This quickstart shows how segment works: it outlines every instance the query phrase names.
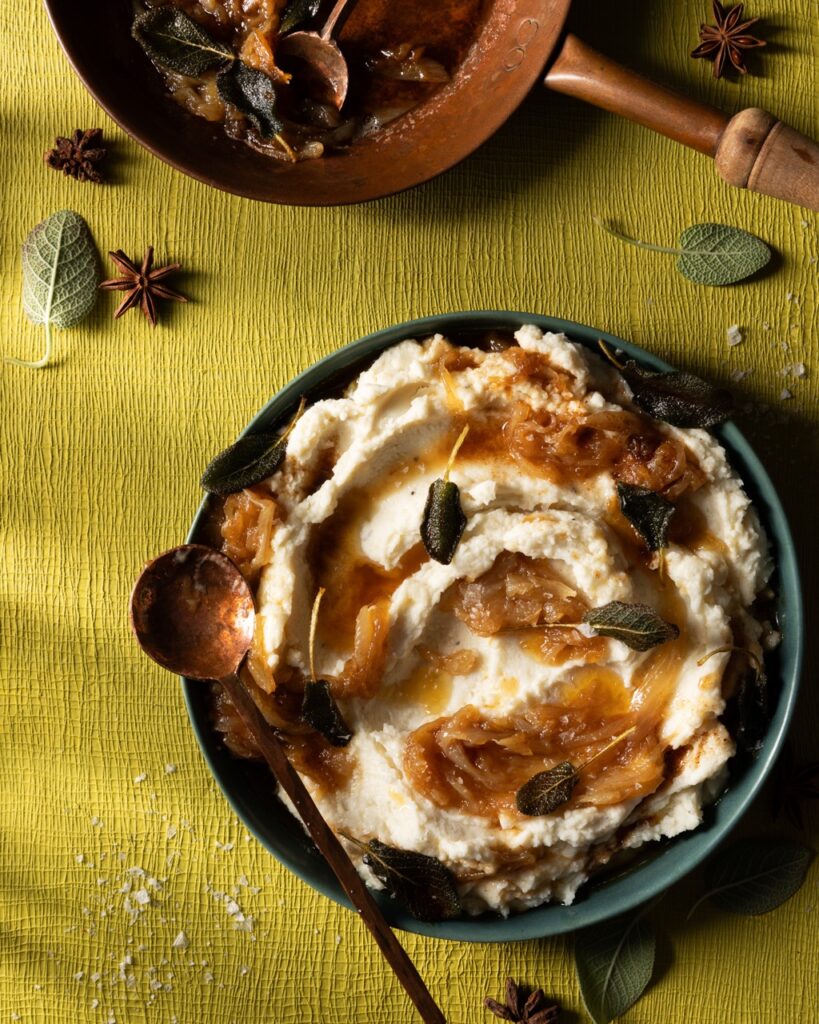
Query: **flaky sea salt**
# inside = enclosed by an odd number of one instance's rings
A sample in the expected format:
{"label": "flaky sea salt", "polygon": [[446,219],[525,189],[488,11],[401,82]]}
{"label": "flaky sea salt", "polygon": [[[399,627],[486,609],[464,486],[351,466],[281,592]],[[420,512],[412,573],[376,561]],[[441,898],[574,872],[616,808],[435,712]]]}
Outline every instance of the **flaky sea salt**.
{"label": "flaky sea salt", "polygon": [[793,393],[787,388],[783,388],[779,396],[780,400],[784,401],[793,399]]}
{"label": "flaky sea salt", "polygon": [[726,331],[727,344],[732,347],[736,346],[742,343],[744,339],[738,325],[735,324],[728,327]]}
{"label": "flaky sea salt", "polygon": [[80,970],[73,975],[75,981],[82,981],[84,977],[84,971]]}
{"label": "flaky sea salt", "polygon": [[151,903],[151,897],[146,888],[141,888],[134,893],[134,901],[141,906],[145,906]]}
{"label": "flaky sea salt", "polygon": [[736,369],[730,374],[731,380],[738,383],[742,381],[747,378],[750,374],[752,370],[746,370]]}
{"label": "flaky sea salt", "polygon": [[180,931],[172,943],[172,948],[186,950],[189,945],[189,941],[184,931]]}
{"label": "flaky sea salt", "polygon": [[147,780],[147,773],[142,773],[133,779],[134,784],[140,784]]}
{"label": "flaky sea salt", "polygon": [[165,764],[164,770],[167,775],[175,774],[177,771],[177,766],[171,763]]}

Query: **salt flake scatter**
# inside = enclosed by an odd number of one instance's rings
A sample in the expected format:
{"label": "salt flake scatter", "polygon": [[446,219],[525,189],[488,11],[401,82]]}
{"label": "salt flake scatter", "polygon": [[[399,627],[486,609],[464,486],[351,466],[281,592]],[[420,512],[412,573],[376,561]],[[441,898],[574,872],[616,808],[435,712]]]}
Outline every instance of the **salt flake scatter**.
{"label": "salt flake scatter", "polygon": [[735,324],[728,327],[726,331],[727,344],[732,347],[736,346],[742,343],[744,339],[738,325]]}
{"label": "salt flake scatter", "polygon": [[780,400],[784,401],[793,399],[793,393],[787,388],[783,388],[779,395]]}
{"label": "salt flake scatter", "polygon": [[134,893],[134,898],[137,904],[141,906],[148,906],[151,902],[151,897],[147,889],[141,888]]}
{"label": "salt flake scatter", "polygon": [[215,979],[213,974],[209,971],[204,973],[204,981],[207,985],[213,983]]}
{"label": "salt flake scatter", "polygon": [[188,948],[189,944],[189,941],[184,931],[180,931],[172,943],[172,947],[176,949],[180,949],[184,950]]}
{"label": "salt flake scatter", "polygon": [[177,766],[171,763],[165,764],[164,770],[167,775],[171,775],[177,773]]}
{"label": "salt flake scatter", "polygon": [[80,970],[73,975],[74,979],[74,980],[78,982],[83,980],[84,976],[84,971]]}
{"label": "salt flake scatter", "polygon": [[142,773],[133,779],[134,784],[140,784],[147,780],[147,773]]}
{"label": "salt flake scatter", "polygon": [[245,976],[249,973],[250,969],[250,967],[246,965],[241,965],[240,968],[240,974],[241,976]]}
{"label": "salt flake scatter", "polygon": [[95,998],[95,999],[92,1000],[90,1005],[91,1009],[96,1010],[99,1006],[100,1005],[99,1000]]}
{"label": "salt flake scatter", "polygon": [[81,864],[84,862],[84,854],[80,853],[80,854],[75,855],[75,859],[76,863]]}
{"label": "salt flake scatter", "polygon": [[732,381],[738,383],[744,380],[751,374],[752,370],[744,370],[738,369],[733,371],[730,375]]}
{"label": "salt flake scatter", "polygon": [[792,368],[791,368],[793,376],[800,378],[805,378],[807,375],[807,368],[804,362],[798,362],[793,364]]}
{"label": "salt flake scatter", "polygon": [[218,840],[214,841],[216,849],[225,852],[231,852],[234,848],[234,843],[230,842],[223,843]]}
{"label": "salt flake scatter", "polygon": [[91,818],[91,824],[93,827],[102,828],[104,823],[100,818],[95,815]]}

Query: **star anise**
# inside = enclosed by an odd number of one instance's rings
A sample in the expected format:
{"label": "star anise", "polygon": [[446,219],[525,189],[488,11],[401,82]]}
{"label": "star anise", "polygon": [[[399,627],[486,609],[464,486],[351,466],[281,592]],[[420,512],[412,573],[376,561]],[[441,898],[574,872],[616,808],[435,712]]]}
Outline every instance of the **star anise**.
{"label": "star anise", "polygon": [[729,8],[724,6],[717,0],[713,0],[713,9],[716,25],[712,26],[701,24],[700,33],[701,44],[690,54],[694,58],[703,58],[714,61],[713,73],[715,78],[721,78],[728,64],[741,74],[747,74],[748,70],[744,62],[743,51],[766,46],[765,41],[749,34],[747,30],[761,20],[757,18],[742,21],[744,4],[740,3]]}
{"label": "star anise", "polygon": [[181,264],[175,263],[159,268],[152,269],[153,259],[153,247],[148,246],[141,267],[132,262],[122,250],[112,251],[108,254],[124,276],[103,281],[100,285],[100,289],[124,291],[128,293],[114,312],[114,318],[119,318],[130,308],[138,306],[154,328],[157,322],[156,299],[160,298],[183,302],[189,301],[185,296],[161,283],[164,278],[180,268]]}
{"label": "star anise", "polygon": [[554,1024],[558,1019],[560,1008],[558,1004],[553,1002],[541,989],[536,989],[525,998],[518,986],[511,977],[506,980],[506,1004],[502,1004],[488,997],[484,999],[484,1007],[502,1020],[524,1024]]}
{"label": "star anise", "polygon": [[47,165],[81,181],[90,181],[96,183],[103,183],[104,179],[98,165],[106,156],[106,149],[102,147],[102,129],[96,128],[86,130],[76,129],[70,138],[60,137],[55,138],[55,147],[46,153],[44,158]]}
{"label": "star anise", "polygon": [[819,800],[819,761],[815,762],[797,763],[792,748],[789,743],[784,749],[777,765],[775,780],[774,801],[774,817],[783,811],[792,824],[799,829],[803,829],[802,803],[807,800]]}

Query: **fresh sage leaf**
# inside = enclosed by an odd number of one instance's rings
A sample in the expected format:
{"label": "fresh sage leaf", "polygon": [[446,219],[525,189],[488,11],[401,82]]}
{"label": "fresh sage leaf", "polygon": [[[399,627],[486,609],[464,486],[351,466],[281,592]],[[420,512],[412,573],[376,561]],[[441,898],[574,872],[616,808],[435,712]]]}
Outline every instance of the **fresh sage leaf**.
{"label": "fresh sage leaf", "polygon": [[715,223],[700,223],[692,226],[683,231],[679,238],[678,244],[681,251],[677,264],[678,270],[693,283],[711,286],[723,286],[732,284],[748,278],[766,266],[771,258],[771,252],[767,245],[755,236],[741,229]]}
{"label": "fresh sage leaf", "polygon": [[45,327],[45,353],[36,362],[7,357],[7,362],[31,368],[42,368],[49,362],[52,348],[51,324],[64,329],[75,325],[89,314],[96,301],[99,272],[96,248],[88,226],[80,214],[62,209],[34,227],[23,243],[22,252],[23,285],[22,300],[24,310],[31,322]]}
{"label": "fresh sage leaf", "polygon": [[632,604],[615,601],[589,611],[583,617],[583,622],[590,626],[596,634],[618,640],[635,650],[643,652],[678,637],[680,632],[677,626],[662,619],[650,606],[638,603]]}
{"label": "fresh sage leaf", "polygon": [[452,481],[437,479],[430,486],[424,510],[421,528],[421,537],[427,551],[432,558],[443,564],[450,564],[462,535],[467,521],[461,505],[459,487]]}
{"label": "fresh sage leaf", "polygon": [[328,681],[323,680],[311,680],[306,683],[302,706],[302,718],[311,727],[323,735],[333,746],[344,747],[349,743],[353,735],[332,695]]}
{"label": "fresh sage leaf", "polygon": [[282,15],[279,30],[280,34],[284,34],[315,18],[321,5],[321,0],[290,0]]}
{"label": "fresh sage leaf", "polygon": [[654,968],[656,940],[652,927],[640,911],[636,916],[625,915],[580,931],[575,938],[575,963],[584,1003],[595,1024],[607,1024],[627,1011],[640,998],[651,980]]}
{"label": "fresh sage leaf", "polygon": [[247,118],[263,138],[270,138],[278,134],[283,128],[283,123],[275,112],[277,97],[274,85],[267,75],[239,61],[236,61],[217,75],[217,87],[219,95],[223,100],[232,104]]}
{"label": "fresh sage leaf", "polygon": [[659,551],[666,547],[668,527],[676,508],[658,493],[646,488],[625,483],[617,482],[617,489],[620,511],[645,541],[650,551]]}
{"label": "fresh sage leaf", "polygon": [[791,898],[802,886],[814,855],[814,850],[798,842],[780,839],[759,838],[741,840],[719,851],[709,863],[705,872],[706,892],[694,905],[688,915],[689,920],[703,901],[708,900],[721,909],[737,914],[753,916],[770,912]]}
{"label": "fresh sage leaf", "polygon": [[600,218],[595,216],[595,221],[607,232],[621,241],[647,250],[678,256],[677,270],[694,283],[712,286],[723,286],[739,282],[753,275],[766,266],[771,258],[771,251],[767,245],[755,236],[739,228],[709,222],[693,225],[682,232],[676,248],[660,246],[627,236],[613,229]]}
{"label": "fresh sage leaf", "polygon": [[243,436],[214,458],[206,468],[200,480],[201,487],[208,492],[221,496],[226,496],[256,484],[274,474],[280,467],[285,457],[286,439],[283,435],[263,433]]}
{"label": "fresh sage leaf", "polygon": [[636,403],[655,418],[681,428],[709,428],[727,420],[733,414],[733,398],[729,390],[713,385],[688,372],[670,372],[652,371],[641,368],[633,361],[629,361],[619,370],[631,390]]}
{"label": "fresh sage leaf", "polygon": [[201,76],[204,72],[234,59],[234,54],[228,46],[214,39],[198,24],[176,7],[165,6],[143,12],[136,17],[132,25],[132,35],[153,61],[168,69],[193,78]]}
{"label": "fresh sage leaf", "polygon": [[383,884],[389,893],[416,919],[429,922],[452,919],[462,912],[454,878],[450,871],[436,858],[426,855],[393,847],[373,839],[366,846],[364,861]]}
{"label": "fresh sage leaf", "polygon": [[520,813],[529,816],[539,816],[551,813],[556,809],[570,800],[574,789],[579,780],[578,771],[572,763],[564,761],[550,769],[538,773],[531,778],[516,792],[516,805]]}

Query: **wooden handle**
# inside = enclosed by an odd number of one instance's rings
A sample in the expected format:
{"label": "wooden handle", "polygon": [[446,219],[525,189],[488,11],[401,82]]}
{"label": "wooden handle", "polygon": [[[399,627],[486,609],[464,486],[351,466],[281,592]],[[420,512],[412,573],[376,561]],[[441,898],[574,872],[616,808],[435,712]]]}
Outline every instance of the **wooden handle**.
{"label": "wooden handle", "polygon": [[718,172],[728,183],[789,201],[819,211],[819,148],[815,142],[801,135],[763,111],[754,108],[741,112],[733,118],[709,106],[679,95],[623,67],[592,49],[572,34],[568,34],[561,50],[549,69],[544,84],[550,89],[585,101],[636,122],[715,159]]}
{"label": "wooden handle", "polygon": [[426,1024],[447,1024],[444,1015],[433,999],[411,960],[388,925],[379,907],[345,851],[322,816],[300,777],[291,764],[279,739],[264,718],[242,682],[236,675],[219,680],[264,756],[274,776],[297,810],[309,834],[335,874],[337,878]]}
{"label": "wooden handle", "polygon": [[813,211],[819,211],[819,145],[759,108],[749,108],[739,113],[730,120],[722,137],[715,156],[717,171],[730,184],[791,202]]}

